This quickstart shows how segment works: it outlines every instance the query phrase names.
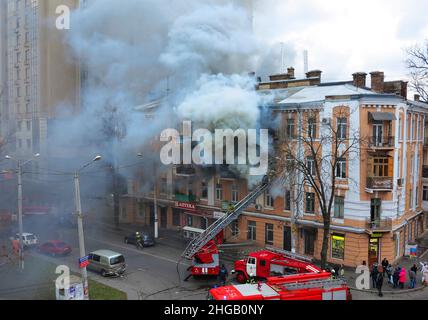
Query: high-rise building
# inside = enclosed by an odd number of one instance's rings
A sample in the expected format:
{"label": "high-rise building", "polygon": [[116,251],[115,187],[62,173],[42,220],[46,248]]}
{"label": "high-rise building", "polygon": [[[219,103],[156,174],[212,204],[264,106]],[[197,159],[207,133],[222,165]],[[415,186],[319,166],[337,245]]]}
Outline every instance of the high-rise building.
{"label": "high-rise building", "polygon": [[76,112],[79,106],[80,76],[79,65],[73,62],[68,52],[64,39],[68,30],[58,30],[55,23],[58,16],[56,10],[58,6],[65,5],[72,9],[79,7],[79,0],[52,0],[48,1],[26,0],[8,0],[2,2],[2,26],[6,29],[1,33],[5,40],[1,42],[7,46],[7,56],[5,66],[7,73],[7,106],[1,116],[9,133],[13,133],[14,141],[9,152],[14,153],[19,157],[25,157],[37,152],[46,153],[49,120],[60,115],[63,107],[73,108],[72,112]]}

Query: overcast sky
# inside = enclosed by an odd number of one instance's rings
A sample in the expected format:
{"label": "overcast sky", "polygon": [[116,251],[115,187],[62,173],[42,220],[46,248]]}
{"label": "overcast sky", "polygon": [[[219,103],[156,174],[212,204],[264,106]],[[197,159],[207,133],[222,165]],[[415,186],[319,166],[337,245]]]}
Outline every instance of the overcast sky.
{"label": "overcast sky", "polygon": [[274,0],[255,0],[255,30],[257,34],[266,38],[273,43],[278,42],[285,42],[287,50],[295,55],[285,63],[294,64],[298,75],[303,75],[303,50],[307,49],[309,53],[309,69],[321,69],[325,80],[346,80],[350,78],[352,73],[358,71],[370,72],[380,70],[385,72],[386,80],[392,80],[406,77],[407,73],[404,62],[405,58],[405,48],[428,39],[428,0]]}

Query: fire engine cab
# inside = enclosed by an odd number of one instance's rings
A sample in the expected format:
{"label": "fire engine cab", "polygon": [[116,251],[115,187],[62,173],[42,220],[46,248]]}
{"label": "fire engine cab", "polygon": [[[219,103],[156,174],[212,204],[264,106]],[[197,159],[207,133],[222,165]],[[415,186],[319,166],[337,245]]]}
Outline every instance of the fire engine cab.
{"label": "fire engine cab", "polygon": [[319,273],[311,273],[268,278],[266,283],[248,284],[234,285],[211,289],[209,293],[210,299],[215,300],[241,301],[246,300],[348,300],[352,300],[352,296],[348,287],[344,280],[335,279],[331,279],[331,273],[325,272]]}
{"label": "fire engine cab", "polygon": [[322,270],[315,266],[309,263],[310,259],[299,255],[295,255],[286,251],[278,250],[269,247],[268,249],[250,253],[248,259],[239,260],[235,262],[235,267],[232,273],[236,275],[236,280],[240,283],[244,283],[250,279],[266,279],[273,276],[277,276],[293,274],[314,273],[320,273]]}

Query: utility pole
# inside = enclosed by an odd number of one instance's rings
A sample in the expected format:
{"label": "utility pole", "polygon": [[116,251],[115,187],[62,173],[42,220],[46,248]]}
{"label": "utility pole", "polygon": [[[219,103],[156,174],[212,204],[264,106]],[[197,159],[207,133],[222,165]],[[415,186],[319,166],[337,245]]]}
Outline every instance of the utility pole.
{"label": "utility pole", "polygon": [[[77,219],[78,227],[79,249],[80,258],[86,257],[86,253],[84,241],[83,216],[81,204],[80,188],[80,184],[79,177],[81,171],[93,163],[97,161],[101,160],[101,156],[96,156],[92,161],[85,165],[75,172],[74,178],[75,196],[75,203]],[[81,267],[81,273],[83,282],[84,294],[84,300],[89,300],[89,289],[87,271],[87,267]]]}
{"label": "utility pole", "polygon": [[158,222],[157,203],[157,197],[158,185],[157,181],[156,168],[154,170],[155,174],[154,193],[154,235],[155,239],[158,239]]}
{"label": "utility pole", "polygon": [[[75,193],[75,203],[76,211],[78,226],[78,231],[79,247],[80,257],[82,258],[86,256],[86,253],[84,241],[83,217],[81,206],[80,188],[79,177],[79,173],[77,170],[74,177]],[[83,281],[84,295],[84,300],[89,300],[89,290],[88,283],[87,270],[86,266],[81,269],[81,273]]]}
{"label": "utility pole", "polygon": [[23,220],[22,213],[23,215],[22,208],[22,168],[21,163],[22,162],[18,161],[18,213],[19,235],[19,260],[20,268],[23,272],[24,268],[24,254],[23,235]]}

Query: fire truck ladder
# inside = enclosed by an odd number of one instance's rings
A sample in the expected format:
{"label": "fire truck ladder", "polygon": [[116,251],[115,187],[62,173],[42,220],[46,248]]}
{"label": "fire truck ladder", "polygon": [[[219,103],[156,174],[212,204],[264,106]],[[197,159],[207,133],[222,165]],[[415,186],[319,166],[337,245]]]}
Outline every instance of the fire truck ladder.
{"label": "fire truck ladder", "polygon": [[210,241],[216,237],[222,230],[239,217],[243,210],[249,206],[252,203],[270,186],[270,182],[268,180],[264,180],[262,184],[258,186],[255,190],[248,194],[245,198],[235,205],[234,209],[230,211],[224,216],[211,225],[198,237],[191,241],[183,253],[182,257],[190,259]]}
{"label": "fire truck ladder", "polygon": [[313,262],[313,260],[312,258],[307,256],[294,253],[284,250],[279,249],[272,247],[266,247],[266,250],[283,255],[289,258],[295,259],[307,262]]}
{"label": "fire truck ladder", "polygon": [[318,288],[322,287],[323,288],[335,288],[348,284],[342,279],[326,279],[322,280],[312,280],[305,283],[295,283],[283,284],[277,285],[283,288],[289,290],[296,290],[303,289]]}

